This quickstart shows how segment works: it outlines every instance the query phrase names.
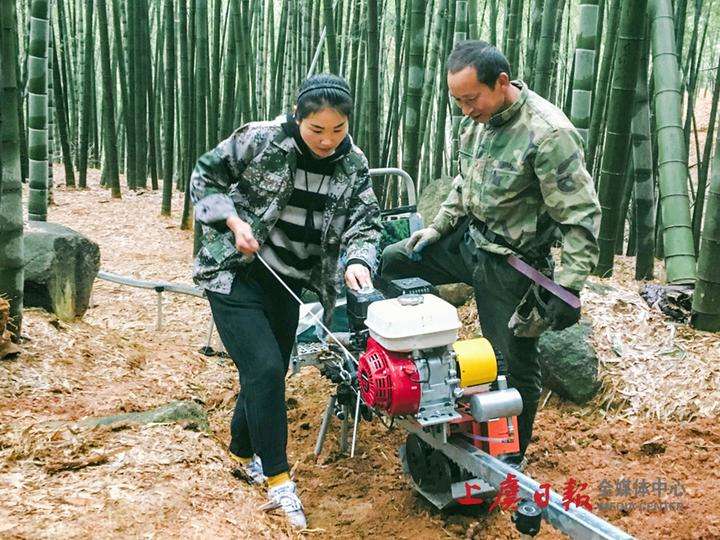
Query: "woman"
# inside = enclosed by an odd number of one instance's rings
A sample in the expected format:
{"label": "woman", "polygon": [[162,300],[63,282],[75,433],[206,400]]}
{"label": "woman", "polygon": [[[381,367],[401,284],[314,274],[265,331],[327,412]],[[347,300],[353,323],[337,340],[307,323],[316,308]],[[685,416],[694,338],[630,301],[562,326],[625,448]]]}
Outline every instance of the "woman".
{"label": "woman", "polygon": [[379,208],[369,180],[367,161],[348,134],[348,124],[353,105],[350,88],[342,78],[325,74],[308,78],[298,90],[295,114],[272,121],[248,123],[199,159],[191,179],[190,194],[195,207],[195,217],[203,226],[202,246],[195,260],[194,281],[205,289],[221,339],[237,367],[241,388],[232,418],[230,451],[250,480],[261,485],[267,476],[269,507],[281,507],[294,527],[305,528],[306,520],[294,483],[290,478],[286,452],[287,422],[284,381],[298,323],[299,305],[254,254],[258,253],[297,295],[306,287],[317,291],[328,319],[335,303],[339,253],[342,245],[347,259],[343,276],[347,286],[355,289],[371,285],[371,273],[377,266],[377,245],[380,235]]}

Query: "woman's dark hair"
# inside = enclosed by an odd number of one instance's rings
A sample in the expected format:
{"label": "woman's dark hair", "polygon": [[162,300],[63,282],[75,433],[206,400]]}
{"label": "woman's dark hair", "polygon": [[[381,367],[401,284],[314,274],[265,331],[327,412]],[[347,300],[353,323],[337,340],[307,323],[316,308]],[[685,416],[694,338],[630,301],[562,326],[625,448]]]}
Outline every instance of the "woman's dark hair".
{"label": "woman's dark hair", "polygon": [[298,89],[295,115],[297,120],[301,120],[311,114],[316,113],[326,108],[331,108],[350,118],[353,107],[353,100],[349,85],[343,78],[332,74],[318,74],[310,77],[304,81]]}
{"label": "woman's dark hair", "polygon": [[492,89],[500,74],[504,72],[511,78],[510,66],[505,56],[495,47],[486,42],[478,40],[465,40],[457,43],[447,59],[447,71],[452,74],[456,73],[470,66],[475,67],[478,81],[487,85]]}

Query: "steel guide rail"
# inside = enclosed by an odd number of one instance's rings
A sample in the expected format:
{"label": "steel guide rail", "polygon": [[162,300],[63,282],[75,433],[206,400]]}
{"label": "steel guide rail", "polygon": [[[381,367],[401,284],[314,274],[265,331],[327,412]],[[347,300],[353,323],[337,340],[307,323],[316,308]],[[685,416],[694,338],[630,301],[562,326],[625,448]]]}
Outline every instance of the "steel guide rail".
{"label": "steel guide rail", "polygon": [[[469,472],[476,475],[497,489],[510,473],[516,476],[518,481],[520,498],[533,499],[533,495],[539,488],[539,483],[510,466],[482,451],[466,441],[453,439],[445,442],[443,434],[435,434],[424,429],[416,423],[404,418],[397,418],[396,425],[416,435],[433,448],[439,450],[458,465]],[[561,496],[551,489],[549,504],[542,511],[542,517],[557,529],[571,537],[586,540],[632,540],[632,536],[585,509],[572,506],[569,510],[564,509]]]}

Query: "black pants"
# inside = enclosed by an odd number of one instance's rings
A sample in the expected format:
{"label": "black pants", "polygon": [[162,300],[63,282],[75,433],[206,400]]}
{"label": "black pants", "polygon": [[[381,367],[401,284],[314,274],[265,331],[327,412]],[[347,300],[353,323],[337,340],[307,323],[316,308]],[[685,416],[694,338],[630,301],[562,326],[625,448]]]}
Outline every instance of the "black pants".
{"label": "black pants", "polygon": [[[240,382],[240,389],[231,423],[231,436],[230,451],[240,457],[250,457],[255,453],[261,458],[265,476],[273,476],[289,470],[286,451],[287,441],[287,418],[285,398],[285,378],[298,324],[299,306],[281,284],[257,261],[248,268],[241,270],[235,278],[229,295],[207,291],[214,320],[223,343],[237,368]],[[297,294],[301,288],[298,283],[285,280]]]}
{"label": "black pants", "polygon": [[532,437],[532,428],[542,387],[541,371],[538,360],[537,339],[516,337],[508,327],[509,320],[531,283],[529,279],[508,265],[504,257],[478,249],[465,228],[461,228],[423,249],[420,261],[412,261],[403,241],[389,246],[383,251],[381,275],[387,280],[409,277],[419,277],[436,285],[463,282],[474,287],[480,324],[483,334],[491,343],[496,351],[500,351],[505,359],[508,367],[508,383],[520,392],[523,402],[523,411],[518,420],[520,451],[523,455]]}

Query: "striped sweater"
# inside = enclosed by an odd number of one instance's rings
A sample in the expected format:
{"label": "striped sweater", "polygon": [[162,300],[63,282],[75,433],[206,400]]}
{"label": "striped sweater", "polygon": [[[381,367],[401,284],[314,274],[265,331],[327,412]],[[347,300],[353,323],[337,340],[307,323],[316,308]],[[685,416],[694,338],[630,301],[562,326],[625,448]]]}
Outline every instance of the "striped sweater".
{"label": "striped sweater", "polygon": [[[260,254],[276,272],[284,276],[295,279],[307,285],[313,267],[320,262],[321,250],[322,218],[329,186],[337,165],[352,148],[351,138],[347,135],[333,154],[325,158],[317,158],[312,152],[301,137],[298,125],[293,116],[288,115],[286,122],[282,124],[283,128],[293,139],[296,155],[296,170],[294,178],[294,190],[287,204],[260,250]],[[367,267],[367,263],[361,259],[350,259],[347,264],[362,264]]]}
{"label": "striped sweater", "polygon": [[321,254],[321,233],[322,215],[332,174],[323,174],[302,169],[298,166],[295,176],[295,187],[287,204],[269,235],[267,240],[260,250],[260,254],[274,270],[284,276],[303,281],[308,281],[312,267],[319,262]]}

